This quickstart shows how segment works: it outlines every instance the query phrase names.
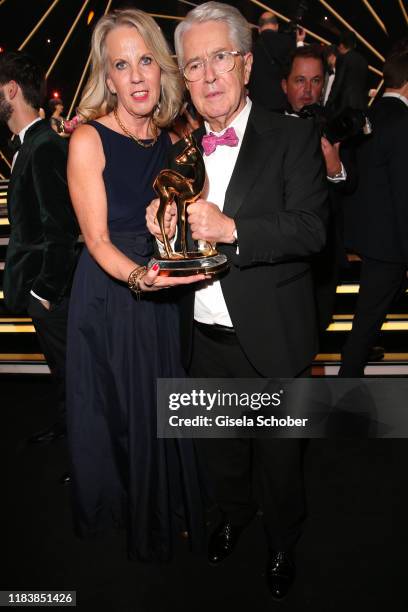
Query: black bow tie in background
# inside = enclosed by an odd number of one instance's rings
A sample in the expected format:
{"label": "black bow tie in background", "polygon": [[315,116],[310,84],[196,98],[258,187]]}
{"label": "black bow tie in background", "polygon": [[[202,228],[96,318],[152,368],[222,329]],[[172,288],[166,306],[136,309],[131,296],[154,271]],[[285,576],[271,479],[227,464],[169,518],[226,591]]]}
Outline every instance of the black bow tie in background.
{"label": "black bow tie in background", "polygon": [[19,150],[22,144],[19,136],[18,135],[14,135],[8,142],[8,146],[13,155]]}

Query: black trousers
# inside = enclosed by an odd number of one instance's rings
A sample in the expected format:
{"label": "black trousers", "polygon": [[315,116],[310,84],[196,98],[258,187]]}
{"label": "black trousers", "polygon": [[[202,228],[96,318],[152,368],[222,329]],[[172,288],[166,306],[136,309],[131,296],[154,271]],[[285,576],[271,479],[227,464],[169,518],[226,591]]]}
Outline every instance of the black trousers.
{"label": "black trousers", "polygon": [[336,295],[336,289],[340,276],[341,268],[348,265],[347,259],[341,227],[341,221],[333,211],[328,227],[326,244],[323,250],[312,258],[311,265],[316,301],[316,308],[318,319],[319,332],[324,333],[331,321],[335,309]]}
{"label": "black trousers", "polygon": [[364,257],[361,264],[360,289],[352,329],[342,350],[342,363],[338,376],[347,377],[364,377],[364,370],[370,349],[374,344],[388,310],[395,298],[405,289],[407,282],[406,274],[407,266],[402,263],[394,263],[379,261]]}
{"label": "black trousers", "polygon": [[[206,463],[218,505],[223,514],[235,525],[244,525],[249,522],[258,508],[262,510],[269,546],[278,551],[291,551],[301,532],[301,526],[305,513],[305,503],[303,479],[301,440],[293,439],[198,439],[197,445]],[[231,335],[231,341],[226,344],[209,337],[195,326],[192,363],[189,371],[190,377],[201,378],[247,378],[260,377],[259,373],[253,368],[240,347],[235,335]]]}
{"label": "black trousers", "polygon": [[66,353],[66,342],[68,307],[69,302],[66,297],[57,305],[49,310],[46,309],[36,297],[30,296],[29,302],[27,310],[32,319],[38,338],[40,345],[50,369],[54,385],[54,397],[57,413],[56,417],[57,423],[64,427],[65,424],[65,375]]}

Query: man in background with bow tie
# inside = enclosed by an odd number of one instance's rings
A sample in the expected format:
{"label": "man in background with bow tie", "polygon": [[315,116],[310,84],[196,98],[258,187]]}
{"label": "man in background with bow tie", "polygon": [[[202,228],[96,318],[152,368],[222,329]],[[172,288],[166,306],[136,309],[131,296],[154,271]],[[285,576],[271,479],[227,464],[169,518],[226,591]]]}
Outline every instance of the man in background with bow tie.
{"label": "man in background with bow tie", "polygon": [[[308,369],[317,350],[316,316],[308,256],[322,248],[325,240],[325,178],[317,135],[312,124],[270,113],[252,104],[245,94],[252,63],[250,26],[235,7],[215,2],[208,2],[192,10],[176,29],[175,43],[178,60],[194,105],[205,121],[205,126],[194,133],[197,142],[202,142],[208,185],[203,198],[188,206],[188,220],[192,239],[217,243],[217,249],[228,256],[230,268],[221,278],[209,281],[195,291],[188,291],[181,303],[181,333],[185,367],[192,377],[224,378],[283,377],[300,376]],[[209,561],[216,565],[232,552],[240,533],[260,508],[263,514],[269,553],[266,577],[272,596],[279,599],[286,594],[294,578],[293,551],[305,512],[300,441],[295,439],[207,439],[201,441],[223,519],[209,539]],[[161,237],[155,218],[158,202],[154,201],[147,210],[147,226],[157,238]],[[169,235],[175,235],[173,216],[169,226]],[[261,491],[255,492],[253,473]]]}
{"label": "man in background with bow tie", "polygon": [[78,231],[69,196],[66,179],[67,143],[52,130],[49,123],[39,117],[39,109],[45,93],[45,81],[42,69],[27,55],[20,52],[8,52],[0,55],[0,121],[6,123],[13,134],[14,152],[11,177],[8,190],[8,215],[10,223],[10,236],[4,275],[4,297],[7,308],[13,313],[29,312],[41,346],[57,387],[57,422],[50,428],[32,437],[32,442],[49,442],[65,434],[65,353],[68,295],[76,259],[76,247]]}

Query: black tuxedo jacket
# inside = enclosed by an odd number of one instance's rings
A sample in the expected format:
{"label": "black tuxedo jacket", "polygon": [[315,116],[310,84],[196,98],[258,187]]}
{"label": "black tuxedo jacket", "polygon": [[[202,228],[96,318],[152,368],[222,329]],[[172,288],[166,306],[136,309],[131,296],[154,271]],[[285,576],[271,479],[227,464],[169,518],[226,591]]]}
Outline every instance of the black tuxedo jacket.
{"label": "black tuxedo jacket", "polygon": [[407,170],[408,108],[401,100],[394,98],[381,98],[371,111],[370,116],[373,126],[373,133],[364,139],[357,149],[358,182],[356,191],[344,201],[345,229],[346,245],[361,255],[382,261],[408,264],[408,191]]}
{"label": "black tuxedo jacket", "polygon": [[[237,161],[225,197],[223,213],[235,219],[239,245],[238,256],[234,245],[219,244],[217,248],[228,256],[231,268],[221,278],[222,291],[241,346],[254,367],[264,376],[294,376],[309,365],[317,349],[314,299],[308,257],[323,247],[325,240],[325,227],[327,190],[318,137],[312,123],[270,113],[253,104]],[[181,300],[181,333],[184,364],[187,369],[191,360],[194,289],[188,288]],[[204,128],[195,133],[196,141],[200,143]],[[176,152],[181,148],[182,142],[174,145]]]}
{"label": "black tuxedo jacket", "polygon": [[250,96],[253,101],[261,105],[266,109],[272,111],[278,111],[284,109],[286,105],[286,97],[281,86],[281,81],[283,77],[285,63],[290,55],[296,48],[296,41],[291,36],[270,30],[266,30],[259,34],[254,46],[253,52],[254,58],[249,85]]}
{"label": "black tuxedo jacket", "polygon": [[364,57],[358,52],[354,50],[350,50],[347,54],[338,57],[336,68],[336,75],[326,106],[327,110],[333,115],[337,115],[344,109],[348,107],[356,109],[365,110],[368,104],[368,64]]}
{"label": "black tuxedo jacket", "polygon": [[78,229],[69,196],[66,178],[67,150],[67,142],[54,132],[47,121],[41,120],[28,129],[14,165],[8,190],[8,213],[11,230],[4,275],[4,296],[7,307],[13,312],[20,312],[26,309],[31,289],[39,296],[56,304],[69,290],[76,258],[76,245],[78,234]]}

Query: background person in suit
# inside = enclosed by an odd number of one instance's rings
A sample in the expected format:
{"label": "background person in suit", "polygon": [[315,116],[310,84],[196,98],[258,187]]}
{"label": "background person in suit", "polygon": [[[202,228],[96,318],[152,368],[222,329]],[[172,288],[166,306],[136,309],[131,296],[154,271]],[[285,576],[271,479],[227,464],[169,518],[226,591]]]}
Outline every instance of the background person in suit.
{"label": "background person in suit", "polygon": [[326,106],[336,75],[336,67],[338,55],[339,54],[336,45],[330,45],[324,48],[325,70],[325,81],[323,89],[322,100],[323,106]]}
{"label": "background person in suit", "polygon": [[357,42],[354,33],[347,31],[342,34],[338,47],[339,55],[336,64],[336,75],[328,98],[326,104],[328,110],[333,116],[338,114],[348,106],[354,109],[365,110],[368,104],[368,64],[365,58],[356,49]]}
{"label": "background person in suit", "polygon": [[[216,242],[218,249],[230,258],[230,269],[220,280],[212,280],[196,291],[187,292],[181,304],[182,349],[186,368],[192,377],[289,377],[301,375],[309,366],[317,349],[317,335],[313,291],[308,256],[322,248],[325,240],[325,203],[327,195],[318,137],[312,123],[273,114],[251,103],[245,93],[252,63],[250,26],[235,7],[216,2],[208,2],[192,10],[176,29],[175,40],[176,52],[194,105],[205,120],[205,127],[195,132],[196,141],[203,144],[208,187],[204,197],[188,207],[188,220],[192,238]],[[253,440],[229,439],[204,441],[204,451],[223,518],[209,540],[209,561],[216,565],[231,553],[242,530],[261,506],[270,552],[266,575],[272,597],[281,598],[286,594],[294,577],[292,552],[300,531],[305,511],[300,440],[295,439]],[[157,237],[161,237],[155,218],[158,202],[154,201],[147,210],[148,226]],[[210,153],[212,139],[227,135],[231,146],[219,145]],[[261,493],[255,496],[252,474],[252,456]]]}
{"label": "background person in suit", "polygon": [[345,204],[345,233],[346,245],[361,256],[360,289],[352,328],[343,350],[339,375],[345,377],[363,377],[369,349],[381,328],[382,323],[393,300],[406,285],[406,273],[408,262],[408,192],[406,154],[408,138],[408,45],[402,50],[391,55],[384,65],[385,94],[374,107],[370,115],[373,126],[372,135],[365,139],[357,151],[357,162],[359,178],[357,189]]}
{"label": "background person in suit", "polygon": [[58,419],[54,426],[32,438],[34,442],[50,441],[65,434],[65,354],[68,295],[76,259],[76,246],[78,231],[69,196],[66,179],[67,143],[52,130],[48,121],[41,119],[38,113],[45,89],[44,74],[38,65],[27,55],[17,51],[0,54],[0,120],[6,123],[21,147],[14,153],[11,178],[8,191],[8,213],[10,224],[10,238],[7,252],[4,276],[4,294],[7,307],[14,313],[27,311],[31,317],[43,351],[57,386],[58,408]]}
{"label": "background person in suit", "polygon": [[285,98],[282,92],[281,81],[285,64],[289,55],[299,46],[304,45],[305,32],[302,28],[298,28],[295,35],[279,32],[279,22],[274,12],[263,12],[258,23],[259,35],[254,45],[253,54],[253,65],[248,86],[251,98],[255,102],[261,105],[268,110],[280,111],[285,108]]}
{"label": "background person in suit", "polygon": [[[321,147],[325,162],[329,193],[328,206],[330,213],[326,244],[323,250],[312,259],[312,269],[315,287],[319,327],[320,332],[324,331],[331,321],[336,297],[336,289],[341,267],[347,265],[342,228],[342,196],[355,188],[356,179],[350,146],[330,143],[328,139],[321,136]],[[308,105],[320,105],[322,101],[322,94],[324,83],[324,63],[321,47],[317,45],[309,45],[296,50],[289,59],[282,85],[287,98],[288,113],[300,116],[303,108]],[[315,129],[320,135],[320,128],[316,122]],[[314,122],[314,117],[309,117],[305,120]]]}

